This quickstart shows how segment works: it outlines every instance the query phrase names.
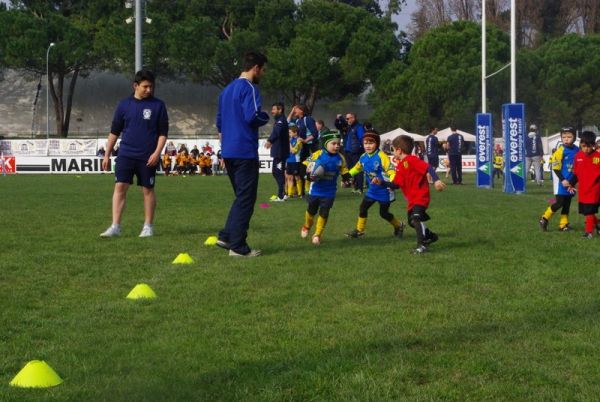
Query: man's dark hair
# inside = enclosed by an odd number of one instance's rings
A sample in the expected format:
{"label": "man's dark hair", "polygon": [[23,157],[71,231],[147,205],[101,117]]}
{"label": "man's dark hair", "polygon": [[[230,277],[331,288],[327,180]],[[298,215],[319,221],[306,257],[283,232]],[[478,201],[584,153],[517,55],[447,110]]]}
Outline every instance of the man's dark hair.
{"label": "man's dark hair", "polygon": [[272,104],[272,106],[276,107],[280,110],[283,115],[285,111],[285,107],[283,102],[276,102]]}
{"label": "man's dark hair", "polygon": [[145,69],[142,69],[135,74],[134,81],[137,84],[139,84],[143,81],[148,81],[154,84],[155,80],[155,77],[153,72],[149,70]]}
{"label": "man's dark hair", "polygon": [[451,127],[451,131],[457,131],[457,129],[455,125],[452,125]]}
{"label": "man's dark hair", "polygon": [[244,72],[251,70],[255,66],[262,68],[268,61],[266,56],[260,53],[253,52],[249,52],[245,54],[242,66]]}
{"label": "man's dark hair", "polygon": [[405,135],[401,135],[393,139],[392,145],[394,149],[398,149],[402,150],[403,153],[409,155],[411,154],[414,148],[414,140],[412,137]]}
{"label": "man's dark hair", "polygon": [[593,147],[595,146],[596,138],[596,134],[593,132],[589,131],[585,131],[580,134],[580,144],[584,144]]}

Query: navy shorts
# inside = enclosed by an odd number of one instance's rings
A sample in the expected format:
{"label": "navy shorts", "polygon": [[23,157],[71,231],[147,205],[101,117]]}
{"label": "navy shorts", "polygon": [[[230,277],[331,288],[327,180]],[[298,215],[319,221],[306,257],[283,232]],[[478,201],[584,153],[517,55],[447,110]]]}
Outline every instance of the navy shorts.
{"label": "navy shorts", "polygon": [[137,178],[137,185],[149,188],[153,188],[155,183],[156,166],[151,167],[147,166],[147,161],[133,159],[121,156],[118,156],[116,160],[115,175],[115,182],[133,184],[133,180],[134,174]]}
{"label": "navy shorts", "polygon": [[286,167],[286,172],[288,175],[292,175],[294,176],[299,175],[299,167],[300,163],[298,162],[287,162]]}
{"label": "navy shorts", "polygon": [[599,205],[597,204],[593,204],[579,203],[579,213],[585,215],[592,215],[598,213]]}

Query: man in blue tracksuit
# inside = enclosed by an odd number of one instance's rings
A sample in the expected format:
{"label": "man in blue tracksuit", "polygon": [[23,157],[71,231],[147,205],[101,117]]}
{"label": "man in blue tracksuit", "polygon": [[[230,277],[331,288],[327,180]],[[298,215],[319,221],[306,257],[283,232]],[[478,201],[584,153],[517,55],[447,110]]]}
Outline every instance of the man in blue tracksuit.
{"label": "man in blue tracksuit", "polygon": [[258,128],[266,124],[269,119],[269,115],[261,110],[261,98],[257,85],[263,75],[267,57],[259,53],[246,53],[243,62],[243,70],[239,78],[227,85],[220,94],[216,121],[216,125],[221,137],[221,149],[226,169],[236,197],[232,205],[224,228],[219,232],[217,245],[223,248],[229,249],[229,256],[253,257],[261,255],[261,251],[251,249],[246,242],[249,223],[253,213],[257,195],[259,172],[258,141]]}
{"label": "man in blue tracksuit", "polygon": [[272,105],[271,113],[275,120],[271,134],[265,144],[265,148],[270,149],[270,156],[273,158],[272,163],[272,173],[278,185],[278,189],[277,198],[272,200],[277,202],[284,201],[285,191],[285,169],[286,161],[290,153],[289,133],[287,120],[284,114],[284,105],[280,101]]}
{"label": "man in blue tracksuit", "polygon": [[[363,144],[362,146],[364,131],[363,125],[357,120],[355,113],[346,113],[346,120],[348,125],[345,138],[344,139],[344,147],[346,159],[348,166],[354,166],[359,160],[364,151]],[[363,187],[364,174],[357,174],[353,180],[353,192],[362,193]]]}
{"label": "man in blue tracksuit", "polygon": [[464,142],[464,138],[462,134],[458,133],[456,127],[451,127],[452,133],[447,137],[448,145],[448,155],[449,161],[452,180],[454,185],[458,185],[462,184],[462,150]]}
{"label": "man in blue tracksuit", "polygon": [[427,159],[427,161],[431,167],[435,170],[439,167],[439,141],[436,135],[438,131],[436,127],[432,127],[429,134],[426,138],[425,143],[425,148]]}

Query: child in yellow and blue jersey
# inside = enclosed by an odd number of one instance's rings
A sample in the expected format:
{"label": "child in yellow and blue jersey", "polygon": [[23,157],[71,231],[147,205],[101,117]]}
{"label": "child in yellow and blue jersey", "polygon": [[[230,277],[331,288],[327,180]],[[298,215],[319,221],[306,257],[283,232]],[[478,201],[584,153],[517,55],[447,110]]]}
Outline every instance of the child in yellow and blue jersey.
{"label": "child in yellow and blue jersey", "polygon": [[395,199],[395,192],[390,186],[385,184],[393,181],[396,170],[394,166],[387,155],[379,149],[380,143],[380,138],[377,132],[372,130],[366,132],[363,136],[363,145],[365,152],[359,159],[350,171],[351,176],[366,173],[368,185],[367,191],[359,207],[359,215],[356,226],[354,230],[345,235],[351,238],[357,238],[364,235],[369,209],[372,205],[378,202],[380,206],[380,216],[391,224],[394,228],[394,235],[398,237],[402,237],[404,227],[404,223],[395,218],[389,210],[391,204]]}
{"label": "child in yellow and blue jersey", "polygon": [[323,148],[312,154],[305,162],[310,182],[307,210],[305,214],[305,222],[301,229],[301,237],[306,239],[313,224],[315,214],[319,213],[317,220],[315,231],[312,237],[312,244],[319,245],[321,241],[321,237],[329,215],[329,211],[332,207],[334,202],[337,190],[337,182],[338,176],[342,175],[342,178],[346,184],[351,177],[348,171],[345,159],[339,152],[341,144],[341,135],[336,131],[330,131],[321,134]]}
{"label": "child in yellow and blue jersey", "polygon": [[573,176],[573,169],[575,156],[580,149],[574,144],[576,137],[575,130],[569,126],[561,130],[561,144],[552,155],[550,160],[552,172],[554,173],[553,181],[554,185],[555,202],[549,207],[548,207],[539,221],[540,226],[543,231],[547,231],[549,221],[555,212],[561,210],[559,225],[559,231],[570,231],[568,216],[572,199],[574,194],[570,188],[570,181]]}
{"label": "child in yellow and blue jersey", "polygon": [[504,175],[503,171],[504,163],[504,158],[501,149],[496,149],[494,152],[493,166],[494,170],[493,175],[495,178],[496,176],[499,178]]}
{"label": "child in yellow and blue jersey", "polygon": [[300,175],[300,157],[303,144],[299,139],[298,134],[298,129],[296,125],[292,123],[290,123],[288,128],[290,153],[286,161],[286,181],[287,185],[286,191],[288,197],[293,197],[297,192],[298,196],[302,196],[302,181]]}

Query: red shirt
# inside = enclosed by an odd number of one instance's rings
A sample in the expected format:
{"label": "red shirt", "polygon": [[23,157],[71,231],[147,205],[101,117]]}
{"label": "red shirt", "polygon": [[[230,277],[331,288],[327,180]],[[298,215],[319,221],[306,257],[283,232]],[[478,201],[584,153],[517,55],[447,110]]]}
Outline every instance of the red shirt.
{"label": "red shirt", "polygon": [[408,155],[403,160],[398,162],[396,169],[396,174],[393,182],[400,187],[407,201],[407,209],[410,210],[416,205],[427,207],[429,206],[430,198],[429,186],[426,174],[429,168],[429,164],[413,155]]}
{"label": "red shirt", "polygon": [[581,151],[580,151],[575,155],[573,172],[577,177],[579,186],[578,195],[580,203],[591,204],[596,204],[600,203],[600,152],[596,151],[588,155]]}

